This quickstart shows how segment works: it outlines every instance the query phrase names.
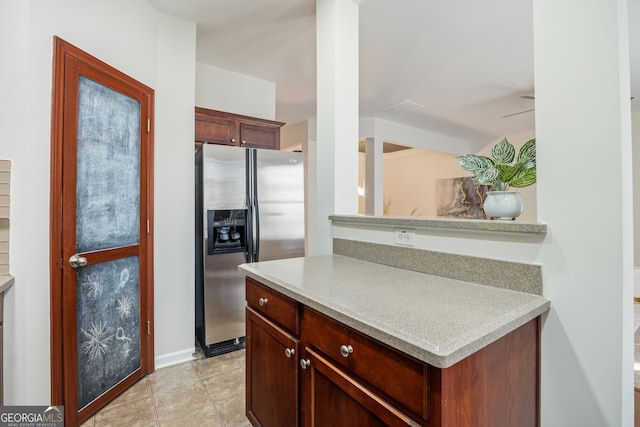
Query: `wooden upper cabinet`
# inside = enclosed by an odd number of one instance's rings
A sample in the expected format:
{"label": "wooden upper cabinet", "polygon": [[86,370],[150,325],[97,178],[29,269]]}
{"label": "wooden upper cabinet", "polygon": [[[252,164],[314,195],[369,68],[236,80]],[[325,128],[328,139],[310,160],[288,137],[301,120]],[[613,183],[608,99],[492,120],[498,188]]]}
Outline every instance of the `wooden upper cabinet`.
{"label": "wooden upper cabinet", "polygon": [[196,143],[210,143],[224,145],[237,145],[236,142],[237,126],[234,120],[216,116],[200,114],[196,110],[195,131],[196,139],[195,140]]}
{"label": "wooden upper cabinet", "polygon": [[195,106],[195,139],[196,147],[203,143],[210,143],[214,144],[280,150],[280,129],[285,123],[202,108]]}

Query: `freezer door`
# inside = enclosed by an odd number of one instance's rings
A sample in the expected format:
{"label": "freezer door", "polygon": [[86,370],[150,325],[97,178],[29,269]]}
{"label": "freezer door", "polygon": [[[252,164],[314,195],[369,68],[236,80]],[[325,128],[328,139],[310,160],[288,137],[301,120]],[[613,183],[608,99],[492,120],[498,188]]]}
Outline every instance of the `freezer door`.
{"label": "freezer door", "polygon": [[209,210],[222,209],[244,209],[248,208],[247,199],[248,195],[247,178],[247,149],[239,147],[232,147],[207,144],[202,146],[203,152],[203,205],[204,213]]}
{"label": "freezer door", "polygon": [[303,153],[289,152],[273,150],[256,150],[256,177],[255,182],[257,198],[256,208],[257,226],[256,234],[258,246],[258,261],[264,261],[304,256],[304,241],[305,237],[304,216],[304,174]]}
{"label": "freezer door", "polygon": [[204,291],[204,305],[205,327],[206,334],[205,341],[205,346],[245,336],[245,318],[244,309],[246,305],[245,294],[244,275],[238,271],[238,265],[246,262],[245,252],[206,256],[206,263]]}

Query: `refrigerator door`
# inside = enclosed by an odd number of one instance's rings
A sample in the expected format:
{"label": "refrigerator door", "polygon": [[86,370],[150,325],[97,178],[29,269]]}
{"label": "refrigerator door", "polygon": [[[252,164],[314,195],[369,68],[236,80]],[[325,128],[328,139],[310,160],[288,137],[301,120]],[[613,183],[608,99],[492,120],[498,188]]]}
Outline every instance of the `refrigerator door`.
{"label": "refrigerator door", "polygon": [[238,270],[238,265],[246,262],[244,252],[206,256],[204,292],[204,313],[206,328],[205,346],[207,346],[245,336],[245,314],[244,309],[246,305],[245,297],[244,276]]}
{"label": "refrigerator door", "polygon": [[257,258],[252,261],[264,261],[305,256],[304,239],[305,235],[304,214],[304,174],[303,153],[271,150],[255,150],[255,179],[256,201],[255,206],[257,222],[256,227],[256,246]]}
{"label": "refrigerator door", "polygon": [[[230,221],[228,240],[233,240],[230,234],[235,228],[234,217],[230,213],[228,218],[216,218],[215,214],[209,215],[207,213],[245,212],[248,217],[248,183],[247,168],[249,159],[247,149],[238,147],[229,147],[205,144],[202,148],[202,173],[197,197],[202,197],[202,203],[197,201],[197,205],[200,225],[196,228],[202,245],[197,247],[196,268],[196,279],[199,281],[196,286],[196,334],[207,356],[214,355],[239,348],[239,339],[245,335],[244,318],[245,299],[244,276],[238,270],[238,265],[248,261],[248,251],[236,248],[232,250],[211,251],[216,247],[215,240],[220,231],[211,225],[209,220],[221,222]],[[214,242],[209,242],[210,235]],[[197,166],[195,172],[200,173]]]}
{"label": "refrigerator door", "polygon": [[233,147],[206,144],[202,146],[203,152],[203,203],[204,215],[208,210],[217,209],[244,209],[248,208],[247,193],[247,148]]}

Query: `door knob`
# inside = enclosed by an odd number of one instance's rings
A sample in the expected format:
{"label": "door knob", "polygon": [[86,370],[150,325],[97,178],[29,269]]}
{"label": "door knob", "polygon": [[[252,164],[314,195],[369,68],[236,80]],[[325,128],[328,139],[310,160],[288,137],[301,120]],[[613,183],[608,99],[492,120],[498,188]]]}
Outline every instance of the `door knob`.
{"label": "door knob", "polygon": [[287,348],[286,347],[285,352],[286,357],[290,358],[291,356],[295,354],[295,349],[293,348]]}
{"label": "door knob", "polygon": [[302,369],[306,369],[311,363],[309,359],[301,359],[300,361],[300,365]]}
{"label": "door knob", "polygon": [[79,267],[83,267],[87,265],[87,259],[77,254],[74,255],[69,258],[69,263],[71,267],[75,268]]}

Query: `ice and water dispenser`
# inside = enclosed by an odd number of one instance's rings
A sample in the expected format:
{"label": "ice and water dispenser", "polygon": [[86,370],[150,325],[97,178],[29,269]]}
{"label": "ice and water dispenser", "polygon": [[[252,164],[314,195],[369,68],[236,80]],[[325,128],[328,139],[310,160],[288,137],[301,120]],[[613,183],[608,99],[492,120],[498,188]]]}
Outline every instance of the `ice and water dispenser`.
{"label": "ice and water dispenser", "polygon": [[245,252],[247,240],[247,213],[246,209],[230,210],[227,209],[223,210],[207,210],[208,236],[208,243],[207,254],[212,255],[236,252]]}

